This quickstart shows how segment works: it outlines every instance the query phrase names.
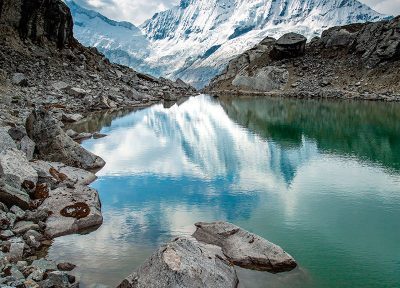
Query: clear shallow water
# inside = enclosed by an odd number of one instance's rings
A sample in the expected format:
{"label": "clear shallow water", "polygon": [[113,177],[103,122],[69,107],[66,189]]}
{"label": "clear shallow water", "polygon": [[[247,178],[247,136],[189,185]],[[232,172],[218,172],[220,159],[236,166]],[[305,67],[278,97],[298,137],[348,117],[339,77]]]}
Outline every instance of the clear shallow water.
{"label": "clear shallow water", "polygon": [[169,108],[158,105],[135,112],[120,112],[116,115],[103,114],[82,125],[81,129],[92,130],[102,127],[101,132],[109,134],[106,138],[83,142],[85,147],[105,159],[108,165],[98,173],[99,179],[92,186],[99,191],[103,205],[104,223],[98,230],[87,235],[73,235],[56,239],[49,252],[49,257],[59,261],[70,261],[78,265],[77,273],[85,287],[114,286],[145,260],[157,246],[175,236],[192,234],[196,221],[227,220],[277,243],[297,259],[300,267],[294,271],[275,275],[261,272],[240,273],[243,287],[400,287],[400,105],[383,103],[309,101],[274,99],[215,99],[205,96],[199,96]]}

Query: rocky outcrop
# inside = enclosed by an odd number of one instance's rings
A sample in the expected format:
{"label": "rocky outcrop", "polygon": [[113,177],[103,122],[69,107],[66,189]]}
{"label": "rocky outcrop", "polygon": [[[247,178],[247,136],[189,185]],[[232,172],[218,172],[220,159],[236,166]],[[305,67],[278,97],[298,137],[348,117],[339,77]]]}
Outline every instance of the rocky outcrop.
{"label": "rocky outcrop", "polygon": [[60,0],[2,0],[0,6],[0,26],[11,27],[17,31],[22,39],[29,39],[34,42],[42,44],[46,40],[55,43],[59,49],[73,43],[73,21],[68,7]]}
{"label": "rocky outcrop", "polygon": [[26,129],[29,137],[35,140],[37,156],[44,160],[64,163],[70,166],[86,169],[98,169],[104,166],[105,164],[104,160],[83,148],[69,137],[60,126],[58,122],[46,110],[35,110],[28,118],[26,122]]}
{"label": "rocky outcrop", "polygon": [[[258,45],[231,61],[223,73],[215,78],[205,90],[207,93],[234,95],[241,94],[264,95],[307,98],[333,98],[400,101],[400,73],[397,68],[400,63],[400,16],[393,19],[374,23],[354,24],[331,28],[323,32],[321,38],[315,38],[306,44],[304,36],[292,33],[285,34],[278,40],[267,38]],[[286,81],[278,82],[271,81],[271,77],[264,71],[276,71],[280,69],[287,71]],[[265,85],[259,85],[265,79]]]}
{"label": "rocky outcrop", "polygon": [[306,46],[307,38],[302,35],[295,33],[287,33],[278,39],[275,44],[273,49],[270,54],[272,58],[278,59],[293,58],[298,57],[304,55]]}
{"label": "rocky outcrop", "polygon": [[132,274],[125,279],[118,287],[121,288],[131,288],[135,287],[140,288],[195,287],[208,287],[231,288],[236,288],[238,284],[238,279],[234,268],[222,253],[219,247],[202,243],[191,237],[180,237],[162,246],[142,265]]}
{"label": "rocky outcrop", "polygon": [[213,223],[195,223],[196,230],[193,236],[199,241],[221,247],[224,254],[233,264],[245,268],[254,270],[267,271],[276,273],[293,270],[297,265],[294,259],[280,247],[266,240],[259,236],[249,232],[233,224],[225,222],[215,222]]}

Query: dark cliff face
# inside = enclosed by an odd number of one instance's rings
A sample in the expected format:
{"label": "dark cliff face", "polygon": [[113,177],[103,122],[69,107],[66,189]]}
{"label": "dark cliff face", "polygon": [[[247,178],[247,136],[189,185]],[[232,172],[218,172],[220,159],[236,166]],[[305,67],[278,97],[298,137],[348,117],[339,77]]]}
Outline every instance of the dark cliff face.
{"label": "dark cliff face", "polygon": [[73,20],[69,8],[60,0],[0,0],[0,26],[8,26],[14,29],[18,32],[21,39],[29,39],[36,43],[40,44],[44,42],[45,39],[55,44],[59,48],[65,47],[73,42]]}

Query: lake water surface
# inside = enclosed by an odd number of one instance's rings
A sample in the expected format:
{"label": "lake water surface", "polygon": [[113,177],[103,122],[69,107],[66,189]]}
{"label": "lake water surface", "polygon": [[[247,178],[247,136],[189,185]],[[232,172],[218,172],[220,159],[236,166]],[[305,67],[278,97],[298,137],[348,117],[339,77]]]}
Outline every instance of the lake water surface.
{"label": "lake water surface", "polygon": [[362,102],[338,102],[260,98],[213,99],[207,96],[198,96],[168,108],[159,105],[133,112],[120,112],[116,115],[103,114],[84,124],[81,129],[94,130],[101,128],[101,132],[110,135],[103,139],[84,141],[83,146],[106,160],[107,164],[98,174],[99,179],[91,185],[99,191],[103,206],[104,224],[96,231],[86,235],[73,235],[56,239],[49,251],[49,258],[59,261],[69,261],[78,265],[76,273],[84,287],[113,287],[142,263],[156,247],[176,236],[192,234],[196,221],[227,220],[280,245],[298,261],[299,268],[291,272],[276,275],[260,272],[240,273],[243,287],[400,287],[400,104]]}

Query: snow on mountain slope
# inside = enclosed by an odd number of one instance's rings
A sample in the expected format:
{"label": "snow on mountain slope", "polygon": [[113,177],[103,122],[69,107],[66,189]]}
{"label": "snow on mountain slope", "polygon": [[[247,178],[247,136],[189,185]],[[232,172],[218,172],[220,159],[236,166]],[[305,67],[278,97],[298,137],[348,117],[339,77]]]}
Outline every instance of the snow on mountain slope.
{"label": "snow on mountain slope", "polygon": [[76,38],[86,45],[98,47],[111,61],[131,66],[139,71],[169,78],[180,78],[199,87],[206,85],[216,75],[220,73],[231,59],[257,44],[265,37],[279,37],[285,33],[294,31],[311,38],[318,35],[328,27],[357,22],[377,21],[386,17],[355,0],[181,0],[180,5],[155,15],[140,26],[141,31],[134,24],[113,21],[96,12],[82,8],[70,0],[66,0],[71,9],[75,23],[74,30]]}
{"label": "snow on mountain slope", "polygon": [[376,21],[385,17],[363,4],[355,0],[182,0],[179,6],[167,11],[156,14],[141,26],[144,32],[152,42],[152,49],[158,52],[151,55],[146,62],[151,66],[158,65],[162,74],[171,77],[179,77],[198,86],[204,86],[214,76],[222,70],[230,59],[255,45],[267,36],[278,37],[287,32],[295,31],[311,38],[318,35],[328,27],[357,22]]}
{"label": "snow on mountain slope", "polygon": [[140,29],[134,25],[128,22],[120,22],[114,21],[94,11],[86,9],[78,5],[73,0],[65,0],[71,11],[74,21],[74,35],[83,45],[95,47],[109,58],[113,62],[133,67],[145,72],[153,72],[148,70],[148,66],[144,61],[150,54],[149,46],[150,44],[149,40],[145,37]]}

